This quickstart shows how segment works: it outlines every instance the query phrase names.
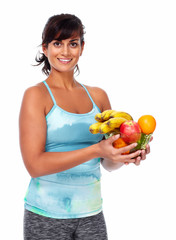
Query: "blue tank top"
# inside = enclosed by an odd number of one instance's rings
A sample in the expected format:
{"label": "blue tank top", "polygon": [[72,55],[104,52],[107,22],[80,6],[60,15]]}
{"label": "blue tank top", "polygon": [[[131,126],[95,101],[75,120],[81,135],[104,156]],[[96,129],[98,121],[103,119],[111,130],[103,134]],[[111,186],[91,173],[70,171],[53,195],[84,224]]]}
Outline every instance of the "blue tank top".
{"label": "blue tank top", "polygon": [[[25,198],[25,209],[44,216],[61,219],[85,217],[97,214],[102,210],[102,204],[100,180],[101,179],[100,166],[100,158],[96,158],[65,171],[54,174],[47,175],[31,179]],[[87,93],[93,105],[92,111],[82,114],[71,113],[62,109],[57,105],[53,95],[47,83],[43,81],[48,90],[53,101],[53,106],[49,113],[46,115],[47,131],[45,150],[47,152],[60,152],[71,151],[87,147],[102,140],[102,134],[91,134],[89,131],[89,126],[95,122],[94,115],[101,111],[94,102],[85,86],[81,84]]]}

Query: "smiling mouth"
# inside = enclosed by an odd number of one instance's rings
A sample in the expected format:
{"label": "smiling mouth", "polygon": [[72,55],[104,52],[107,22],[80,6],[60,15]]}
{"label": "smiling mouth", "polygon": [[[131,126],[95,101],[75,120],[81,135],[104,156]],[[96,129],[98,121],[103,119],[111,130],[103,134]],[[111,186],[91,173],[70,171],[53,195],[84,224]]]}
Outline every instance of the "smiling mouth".
{"label": "smiling mouth", "polygon": [[72,59],[68,59],[58,58],[59,61],[65,64],[69,63]]}

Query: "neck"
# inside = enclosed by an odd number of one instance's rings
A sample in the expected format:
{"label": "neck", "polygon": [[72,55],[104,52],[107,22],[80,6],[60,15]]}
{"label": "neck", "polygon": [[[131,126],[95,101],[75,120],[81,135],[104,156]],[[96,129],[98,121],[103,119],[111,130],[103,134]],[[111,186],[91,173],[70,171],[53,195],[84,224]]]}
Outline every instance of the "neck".
{"label": "neck", "polygon": [[74,77],[74,71],[66,72],[57,72],[53,70],[52,69],[48,78],[47,77],[47,82],[51,83],[50,84],[50,86],[52,86],[64,89],[70,90],[77,86],[77,83]]}

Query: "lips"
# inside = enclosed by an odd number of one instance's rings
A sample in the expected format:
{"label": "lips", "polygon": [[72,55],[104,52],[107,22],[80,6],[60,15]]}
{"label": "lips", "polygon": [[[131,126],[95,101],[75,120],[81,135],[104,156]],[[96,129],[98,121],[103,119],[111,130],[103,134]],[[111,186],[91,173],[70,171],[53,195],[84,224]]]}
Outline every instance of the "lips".
{"label": "lips", "polygon": [[62,63],[66,64],[70,62],[72,59],[64,58],[58,58],[58,60]]}

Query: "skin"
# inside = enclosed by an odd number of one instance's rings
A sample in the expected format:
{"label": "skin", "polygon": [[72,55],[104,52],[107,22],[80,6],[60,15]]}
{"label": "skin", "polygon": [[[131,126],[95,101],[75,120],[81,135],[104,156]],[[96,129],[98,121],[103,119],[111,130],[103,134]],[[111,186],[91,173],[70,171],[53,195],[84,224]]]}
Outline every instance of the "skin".
{"label": "skin", "polygon": [[[25,91],[21,106],[19,119],[20,143],[21,151],[24,163],[31,177],[37,177],[49,174],[60,172],[71,168],[90,160],[94,158],[100,157],[103,167],[109,171],[115,170],[125,164],[133,163],[137,165],[146,158],[146,154],[150,152],[150,148],[148,144],[146,151],[138,151],[134,153],[126,155],[121,155],[121,153],[128,151],[135,147],[135,143],[120,149],[115,149],[112,144],[119,136],[117,135],[86,148],[68,152],[45,152],[46,131],[47,129],[45,117],[52,107],[53,103],[47,90],[42,82],[29,88]],[[72,38],[64,40],[60,42],[54,40],[47,45],[49,46],[43,46],[43,52],[48,58],[51,67],[51,71],[49,76],[46,80],[56,100],[60,107],[69,112],[76,113],[86,113],[92,110],[92,103],[84,89],[74,78],[74,69],[84,49],[84,42],[81,46],[79,35]],[[94,101],[100,109],[102,111],[109,109],[112,109],[106,92],[100,88],[94,87],[86,86]],[[63,59],[72,61],[67,62],[63,62]]]}

